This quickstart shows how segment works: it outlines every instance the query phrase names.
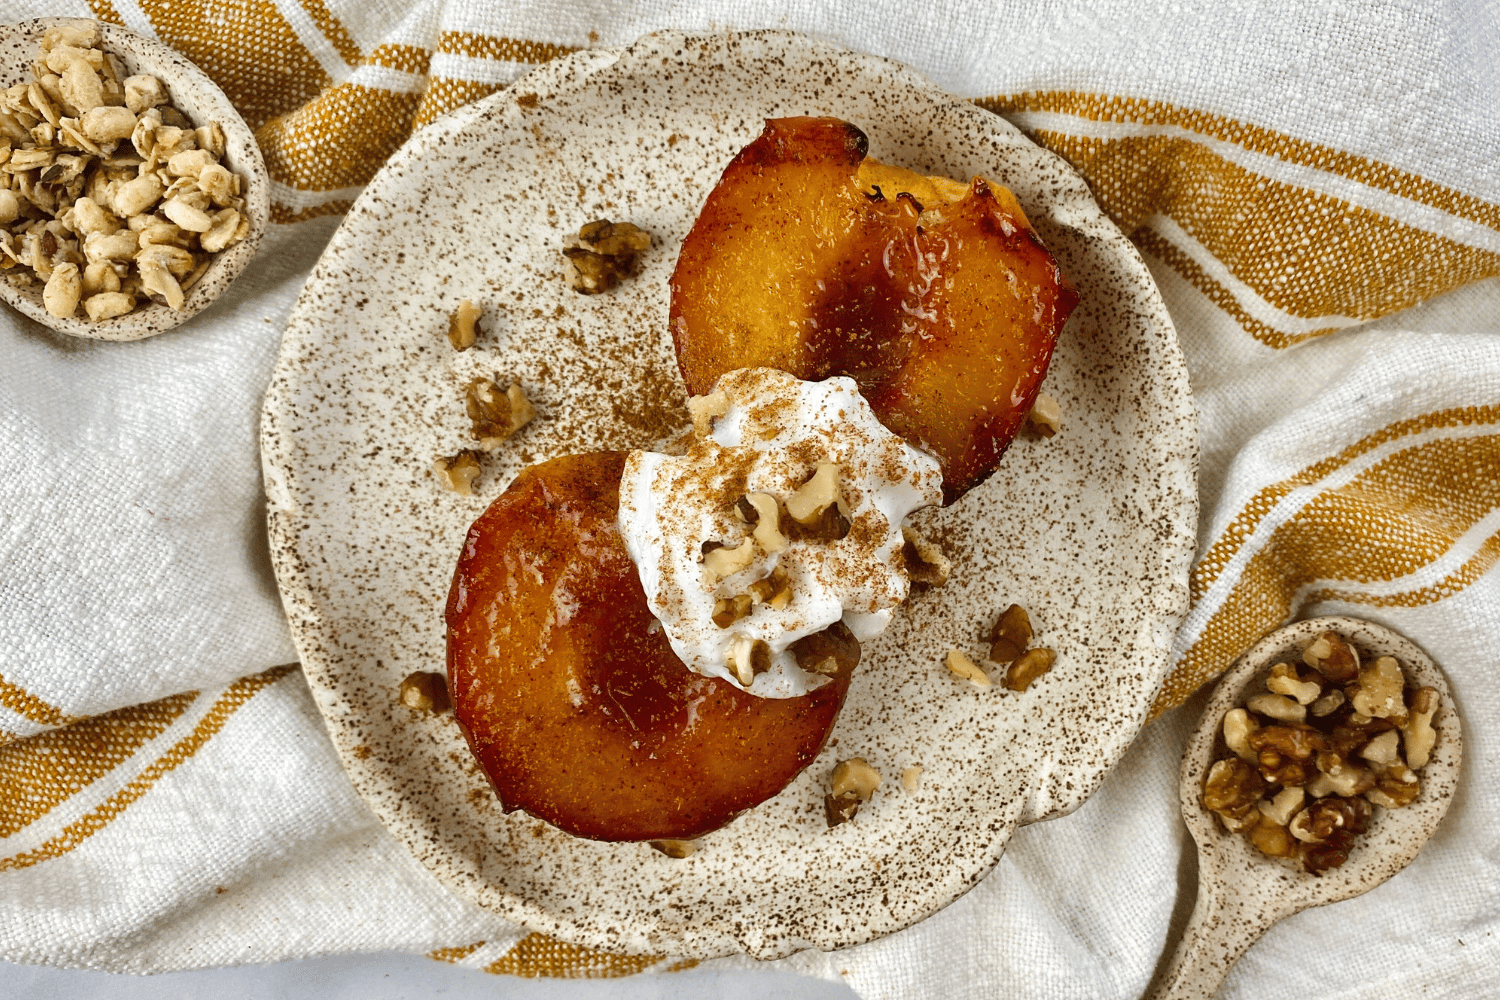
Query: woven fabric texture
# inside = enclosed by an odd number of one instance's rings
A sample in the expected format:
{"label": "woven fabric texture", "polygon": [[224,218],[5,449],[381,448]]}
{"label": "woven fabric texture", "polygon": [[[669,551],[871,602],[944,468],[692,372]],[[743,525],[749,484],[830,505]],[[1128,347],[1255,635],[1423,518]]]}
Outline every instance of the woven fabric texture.
{"label": "woven fabric texture", "polygon": [[684,969],[672,956],[609,956],[527,932],[446,893],[380,826],[348,786],[302,679],[268,560],[256,434],[260,403],[288,313],[340,216],[415,128],[506,86],[536,65],[584,48],[619,47],[654,29],[786,28],[902,61],[1011,122],[1074,166],[1153,271],[1178,330],[1201,419],[1200,524],[1187,613],[1151,723],[1099,793],[1071,817],[1019,830],[998,870],[953,906],[912,929],[838,955],[801,954],[778,965],[848,982],[865,997],[1137,997],[1190,909],[1194,877],[1176,803],[1176,766],[1204,687],[1262,634],[1291,619],[1338,612],[1371,618],[1408,634],[1448,670],[1466,729],[1466,778],[1444,828],[1410,869],[1368,896],[1284,921],[1234,969],[1222,997],[1486,996],[1500,992],[1500,809],[1494,669],[1500,621],[1500,69],[1500,6],[1359,0],[1256,6],[1058,2],[823,5],[801,0],[582,2],[441,0],[98,0],[52,4],[6,0],[2,19],[90,15],[163,40],[206,70],[254,128],[273,179],[273,226],[259,257],[223,300],[176,331],[141,343],[105,344],[57,336],[7,310],[0,323],[0,959],[143,972],[395,948],[502,975],[608,977]]}

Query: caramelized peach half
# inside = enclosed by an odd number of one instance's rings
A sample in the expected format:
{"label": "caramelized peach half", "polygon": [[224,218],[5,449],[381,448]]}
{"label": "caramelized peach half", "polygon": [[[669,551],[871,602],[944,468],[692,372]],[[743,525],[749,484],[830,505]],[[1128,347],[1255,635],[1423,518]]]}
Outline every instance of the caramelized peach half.
{"label": "caramelized peach half", "polygon": [[449,683],[458,721],[506,811],[521,809],[571,834],[599,840],[691,839],[715,829],[782,789],[818,754],[842,704],[859,649],[852,636],[827,634],[818,655],[834,657],[839,668],[827,684],[804,697],[778,700],[753,697],[725,682],[692,673],[678,660],[648,609],[638,577],[615,523],[624,453],[596,453],[560,458],[526,469],[471,527],[462,551],[447,605]]}
{"label": "caramelized peach half", "polygon": [[941,460],[946,504],[991,475],[1036,398],[1058,335],[1078,298],[1009,191],[980,177],[965,185],[867,161],[867,138],[855,125],[829,118],[775,119],[729,163],[684,242],[671,282],[670,328],[689,393],[706,394],[723,373],[740,367],[774,367],[814,382],[836,375],[852,376],[884,425]]}

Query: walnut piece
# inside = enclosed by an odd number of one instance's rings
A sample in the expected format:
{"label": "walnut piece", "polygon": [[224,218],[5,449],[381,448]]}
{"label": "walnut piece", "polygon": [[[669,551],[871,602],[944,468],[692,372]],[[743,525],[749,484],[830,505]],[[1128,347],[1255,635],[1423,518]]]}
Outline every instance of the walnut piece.
{"label": "walnut piece", "polygon": [[1027,612],[1022,606],[1013,603],[1001,614],[992,628],[988,637],[991,644],[989,659],[999,664],[1010,664],[1025,652],[1033,637],[1033,629]]}
{"label": "walnut piece", "polygon": [[1272,667],[1266,683],[1268,691],[1285,696],[1304,706],[1310,705],[1322,695],[1322,686],[1315,680],[1302,680],[1291,665],[1284,663],[1279,663]]}
{"label": "walnut piece", "polygon": [[789,648],[798,666],[811,672],[828,675],[851,671],[857,666],[860,655],[860,644],[848,627],[840,621],[828,627],[794,641]]}
{"label": "walnut piece", "polygon": [[466,412],[472,424],[472,433],[483,450],[493,451],[534,417],[536,412],[518,383],[513,383],[503,392],[498,383],[490,379],[479,377],[470,381],[465,389],[464,399]]}
{"label": "walnut piece", "polygon": [[951,575],[952,563],[937,545],[924,538],[910,527],[902,526],[903,542],[902,557],[909,580],[914,584],[929,586],[940,586],[946,583]]}
{"label": "walnut piece", "polygon": [[767,576],[753,583],[747,588],[750,596],[755,603],[765,604],[774,610],[784,610],[789,604],[793,595],[791,579],[784,569],[778,566]]}
{"label": "walnut piece", "polygon": [[1285,825],[1268,821],[1263,811],[1261,816],[1254,826],[1246,832],[1253,846],[1267,856],[1290,858],[1297,854],[1297,841],[1293,838]]}
{"label": "walnut piece", "polygon": [[1027,417],[1027,426],[1034,433],[1042,437],[1050,438],[1060,431],[1061,409],[1059,402],[1047,393],[1039,393]]}
{"label": "walnut piece", "polygon": [[1403,695],[1404,680],[1400,667],[1394,657],[1382,656],[1359,671],[1359,690],[1350,697],[1356,712],[1375,718],[1405,717],[1406,711]]}
{"label": "walnut piece", "polygon": [[743,499],[742,504],[748,507],[754,512],[752,537],[761,548],[769,554],[777,553],[786,547],[788,540],[780,529],[780,505],[776,498],[767,493],[749,493]]}
{"label": "walnut piece", "polygon": [[481,473],[478,451],[464,450],[454,455],[441,457],[434,460],[433,468],[440,484],[447,489],[465,496],[474,496],[473,483]]}
{"label": "walnut piece", "polygon": [[1329,631],[1321,634],[1304,650],[1303,659],[1305,664],[1320,672],[1325,678],[1340,683],[1353,680],[1358,676],[1359,664],[1358,654],[1352,646],[1335,633]]}
{"label": "walnut piece", "polygon": [[919,764],[914,764],[903,769],[900,776],[901,783],[905,791],[909,793],[914,793],[919,790],[923,767]]}
{"label": "walnut piece", "polygon": [[727,628],[749,615],[753,602],[751,596],[747,594],[743,594],[730,598],[723,598],[716,600],[712,615],[712,620],[716,626],[722,629]]}
{"label": "walnut piece", "polygon": [[447,330],[447,337],[454,350],[463,351],[469,349],[476,341],[477,334],[482,332],[477,322],[483,315],[483,310],[468,299],[463,299],[450,315]]}
{"label": "walnut piece", "polygon": [[1267,692],[1250,697],[1245,706],[1250,710],[1283,722],[1303,722],[1307,713],[1304,706],[1283,695]]}
{"label": "walnut piece", "polygon": [[833,795],[838,796],[853,794],[863,801],[869,801],[882,782],[882,778],[878,771],[868,764],[864,758],[856,757],[837,762],[830,777],[830,789]]}
{"label": "walnut piece", "polygon": [[1248,740],[1251,734],[1260,728],[1245,708],[1235,708],[1227,712],[1222,723],[1222,731],[1226,746],[1241,759],[1253,762],[1257,759],[1256,751],[1250,747]]}
{"label": "walnut piece", "polygon": [[399,685],[399,696],[402,703],[413,710],[436,714],[448,711],[452,707],[445,676],[439,673],[418,671],[410,674]]}
{"label": "walnut piece", "polygon": [[1429,687],[1420,689],[1413,697],[1410,711],[1403,735],[1408,767],[1419,769],[1428,763],[1436,738],[1436,733],[1431,724],[1438,702],[1436,690]]}
{"label": "walnut piece", "polygon": [[1270,800],[1262,800],[1256,805],[1265,819],[1278,826],[1286,826],[1294,815],[1302,808],[1306,793],[1300,788],[1292,787],[1283,789]]}
{"label": "walnut piece", "polygon": [[1241,832],[1257,821],[1258,811],[1257,805],[1267,787],[1258,770],[1246,762],[1235,759],[1217,761],[1210,770],[1206,779],[1203,797],[1204,805],[1218,815],[1225,826],[1233,832]]}
{"label": "walnut piece", "polygon": [[1420,792],[1420,782],[1413,770],[1401,762],[1397,761],[1383,769],[1374,780],[1373,787],[1365,791],[1366,798],[1375,804],[1390,809],[1402,808],[1414,801]]}
{"label": "walnut piece", "polygon": [[825,794],[824,800],[826,821],[829,828],[848,822],[853,819],[863,802],[856,794],[848,793],[843,795]]}
{"label": "walnut piece", "polygon": [[711,584],[746,569],[755,561],[755,543],[753,537],[746,537],[736,547],[720,546],[712,548],[704,553],[703,560],[706,574]]}
{"label": "walnut piece", "polygon": [[755,676],[770,669],[770,647],[765,641],[741,635],[736,637],[731,644],[727,664],[734,672],[741,685],[747,688],[753,683]]}
{"label": "walnut piece", "polygon": [[610,290],[637,271],[638,254],[650,248],[651,235],[628,222],[613,223],[605,219],[587,223],[579,231],[576,238],[562,251],[567,262],[570,287],[583,294],[597,294]]}
{"label": "walnut piece", "polygon": [[1328,691],[1309,705],[1308,710],[1315,717],[1324,717],[1329,715],[1345,703],[1347,699],[1342,689],[1335,688]]}
{"label": "walnut piece", "polygon": [[963,652],[957,649],[951,649],[945,656],[944,663],[947,669],[956,676],[968,681],[977,687],[986,688],[992,685],[991,679],[973,659]]}
{"label": "walnut piece", "polygon": [[800,525],[807,527],[816,526],[821,516],[838,501],[838,465],[831,462],[819,462],[813,476],[786,501],[785,508],[789,516]]}
{"label": "walnut piece", "polygon": [[1050,671],[1056,660],[1056,652],[1047,648],[1031,648],[1011,664],[1006,673],[1004,681],[1005,687],[1012,691],[1023,692],[1039,677]]}
{"label": "walnut piece", "polygon": [[837,763],[830,777],[830,791],[824,798],[826,822],[829,828],[848,822],[853,819],[862,804],[870,800],[882,781],[880,774],[862,758],[856,757]]}
{"label": "walnut piece", "polygon": [[713,419],[727,414],[730,403],[727,394],[720,389],[716,389],[705,395],[689,397],[686,404],[694,426],[694,433],[701,437],[709,435],[713,429]]}
{"label": "walnut piece", "polygon": [[696,841],[690,840],[664,840],[649,840],[649,845],[655,850],[669,858],[678,859],[684,859],[696,852],[698,846]]}

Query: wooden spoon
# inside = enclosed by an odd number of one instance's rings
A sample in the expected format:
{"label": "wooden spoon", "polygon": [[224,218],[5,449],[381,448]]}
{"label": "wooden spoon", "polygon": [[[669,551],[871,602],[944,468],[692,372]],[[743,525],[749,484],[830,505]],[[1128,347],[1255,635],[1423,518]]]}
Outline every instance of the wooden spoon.
{"label": "wooden spoon", "polygon": [[[1435,663],[1412,642],[1382,626],[1350,617],[1332,616],[1297,622],[1267,635],[1241,657],[1222,679],[1188,745],[1181,772],[1180,796],[1184,819],[1197,845],[1199,866],[1197,903],[1170,965],[1152,996],[1153,1000],[1209,1000],[1237,960],[1276,921],[1307,908],[1349,899],[1376,887],[1409,864],[1440,823],[1452,799],[1459,775],[1462,751],[1460,724],[1445,677]],[[1420,770],[1421,790],[1416,800],[1401,810],[1376,809],[1368,832],[1357,838],[1345,864],[1316,876],[1305,873],[1299,862],[1262,855],[1243,834],[1228,832],[1201,803],[1205,777],[1213,763],[1216,739],[1224,714],[1259,689],[1271,666],[1281,661],[1300,665],[1303,649],[1322,631],[1335,631],[1356,646],[1363,663],[1383,655],[1394,656],[1403,667],[1409,684],[1437,689],[1441,701],[1431,723],[1438,734],[1429,762]]]}

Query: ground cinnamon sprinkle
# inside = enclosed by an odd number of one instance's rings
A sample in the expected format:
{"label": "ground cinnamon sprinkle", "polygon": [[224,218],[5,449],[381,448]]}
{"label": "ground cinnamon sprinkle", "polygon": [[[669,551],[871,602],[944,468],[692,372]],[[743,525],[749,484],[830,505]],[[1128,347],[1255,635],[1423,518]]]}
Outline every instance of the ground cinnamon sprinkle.
{"label": "ground cinnamon sprinkle", "polygon": [[686,394],[677,371],[654,363],[649,363],[635,373],[631,393],[618,395],[610,403],[615,426],[623,430],[618,448],[653,448],[681,432],[684,422]]}

